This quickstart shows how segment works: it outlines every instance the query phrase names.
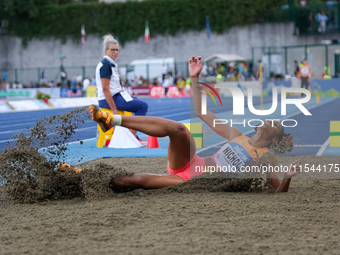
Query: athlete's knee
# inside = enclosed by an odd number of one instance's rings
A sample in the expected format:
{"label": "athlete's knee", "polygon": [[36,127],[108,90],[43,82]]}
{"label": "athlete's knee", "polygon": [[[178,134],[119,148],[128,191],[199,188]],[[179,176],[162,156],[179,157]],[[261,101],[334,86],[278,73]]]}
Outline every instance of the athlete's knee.
{"label": "athlete's knee", "polygon": [[187,130],[186,126],[182,123],[174,121],[172,126],[174,130],[177,134],[185,133]]}
{"label": "athlete's knee", "polygon": [[148,108],[148,104],[145,102],[140,100],[139,103],[138,109],[135,113],[135,115],[140,116],[145,116],[147,112]]}

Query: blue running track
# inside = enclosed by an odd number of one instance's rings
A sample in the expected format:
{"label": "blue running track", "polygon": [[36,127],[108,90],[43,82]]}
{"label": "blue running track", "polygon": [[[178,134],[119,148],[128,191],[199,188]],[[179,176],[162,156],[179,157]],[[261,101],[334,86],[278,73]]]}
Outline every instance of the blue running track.
{"label": "blue running track", "polygon": [[[294,151],[286,155],[316,155],[325,143],[329,137],[329,122],[332,120],[340,120],[340,98],[321,98],[321,104],[317,104],[314,97],[304,106],[310,111],[313,116],[304,116],[296,106],[287,106],[287,117],[291,119],[295,119],[298,123],[297,127],[291,128],[286,128],[285,131],[293,135],[295,143],[295,147]],[[72,138],[68,140],[70,148],[75,149],[70,151],[68,163],[83,162],[103,157],[111,157],[113,156],[122,157],[166,156],[167,139],[159,139],[161,149],[147,149],[143,148],[133,149],[121,149],[95,148],[95,141],[97,125],[89,119],[77,129],[76,133]],[[65,113],[75,108],[59,109],[23,112],[4,113],[0,114],[0,151],[4,149],[7,143],[13,146],[14,142],[13,136],[22,132],[26,135],[30,132],[26,127],[31,128],[42,118]],[[190,98],[165,98],[159,99],[147,98],[143,98],[149,105],[148,116],[152,116],[161,117],[181,122],[198,121],[193,110]],[[232,98],[222,98],[223,106],[219,105],[215,106],[212,100],[208,100],[208,105],[209,109],[222,119],[232,119],[236,121],[241,121],[241,119],[259,119],[261,116],[256,116],[250,113],[246,110],[245,116],[240,117],[232,115]],[[200,156],[208,156],[213,154],[224,144],[224,140],[204,125],[204,147],[196,150]],[[325,146],[321,155],[339,155],[338,151]],[[244,133],[251,137],[254,133],[252,127],[245,127],[238,125],[237,127]],[[280,107],[270,116],[264,116],[260,119],[274,118],[281,119]],[[267,110],[271,105],[271,97],[264,97],[264,106]],[[259,108],[260,98],[254,98],[254,105],[257,110]],[[85,155],[90,155],[85,159],[80,159],[80,154]],[[146,135],[141,134],[140,137],[144,140],[148,139]],[[79,144],[78,139],[85,141],[82,146]]]}

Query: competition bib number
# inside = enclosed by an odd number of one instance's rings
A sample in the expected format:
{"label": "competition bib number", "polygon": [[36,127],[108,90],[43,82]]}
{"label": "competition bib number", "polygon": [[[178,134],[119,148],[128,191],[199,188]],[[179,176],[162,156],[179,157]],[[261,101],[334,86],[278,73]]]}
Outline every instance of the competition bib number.
{"label": "competition bib number", "polygon": [[307,67],[302,67],[301,69],[301,73],[304,74],[308,74],[309,72],[309,68]]}
{"label": "competition bib number", "polygon": [[129,94],[128,92],[124,90],[125,91],[121,91],[120,93],[122,97],[123,97],[126,102],[129,102],[133,100],[133,99]]}
{"label": "competition bib number", "polygon": [[224,145],[213,157],[213,158],[217,165],[221,168],[223,172],[237,172],[240,168],[242,166],[246,164],[250,164],[250,162],[254,162],[252,158],[249,154],[242,146],[237,143],[233,142]]}

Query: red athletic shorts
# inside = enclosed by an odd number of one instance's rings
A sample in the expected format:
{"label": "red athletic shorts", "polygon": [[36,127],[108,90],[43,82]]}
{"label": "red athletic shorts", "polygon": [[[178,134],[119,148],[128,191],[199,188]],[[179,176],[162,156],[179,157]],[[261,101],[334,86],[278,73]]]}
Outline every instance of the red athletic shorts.
{"label": "red athletic shorts", "polygon": [[198,166],[202,169],[205,165],[205,158],[201,158],[195,154],[191,161],[187,163],[187,165],[180,169],[176,170],[172,170],[169,166],[169,161],[167,165],[167,166],[169,174],[174,175],[180,176],[181,177],[185,180],[188,180],[195,176],[197,176],[203,173],[203,171],[196,171],[196,166]]}

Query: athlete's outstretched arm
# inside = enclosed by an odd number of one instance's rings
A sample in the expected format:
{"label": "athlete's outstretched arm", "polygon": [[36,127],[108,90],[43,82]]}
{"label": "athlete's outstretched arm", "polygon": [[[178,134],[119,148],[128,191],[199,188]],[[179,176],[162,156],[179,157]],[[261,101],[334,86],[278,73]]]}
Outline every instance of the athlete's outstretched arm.
{"label": "athlete's outstretched arm", "polygon": [[198,82],[200,73],[202,69],[201,62],[201,57],[192,57],[189,61],[189,71],[191,79],[191,86],[194,103],[196,114],[199,118],[203,121],[218,134],[225,138],[230,140],[243,134],[236,128],[230,126],[226,124],[218,124],[214,126],[214,120],[218,120],[217,116],[208,110],[206,115],[201,115],[201,93],[202,93],[201,89],[197,89],[198,86],[200,86]]}
{"label": "athlete's outstretched arm", "polygon": [[[301,165],[301,160],[299,159],[289,164],[288,168],[289,168],[288,172],[285,173],[284,178],[281,183],[278,177],[276,172],[272,171],[273,172],[267,172],[267,181],[269,185],[269,187],[277,192],[287,192],[289,188],[290,182],[292,177],[300,173]],[[274,167],[277,166],[277,162],[275,157],[273,154],[273,160],[271,160],[271,164],[270,165]]]}

